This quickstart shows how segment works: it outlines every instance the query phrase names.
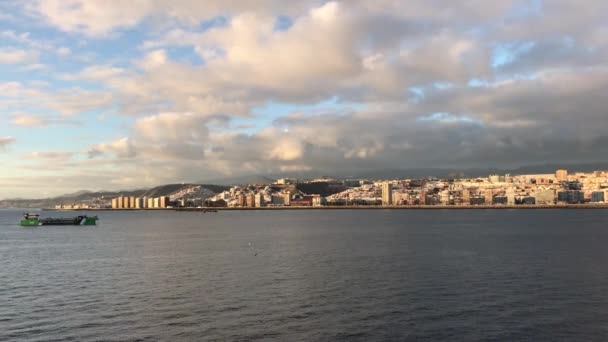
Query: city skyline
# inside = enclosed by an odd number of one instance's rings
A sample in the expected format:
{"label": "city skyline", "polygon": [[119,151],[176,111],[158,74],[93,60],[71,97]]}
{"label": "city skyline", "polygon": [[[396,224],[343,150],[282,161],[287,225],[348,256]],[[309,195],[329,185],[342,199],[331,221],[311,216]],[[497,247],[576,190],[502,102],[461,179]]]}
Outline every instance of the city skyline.
{"label": "city skyline", "polygon": [[567,206],[604,208],[608,200],[608,170],[597,170],[590,172],[570,171],[566,169],[558,169],[551,173],[519,174],[492,174],[480,177],[441,178],[437,177],[381,179],[339,179],[326,177],[314,179],[281,178],[265,183],[253,183],[227,186],[203,184],[169,184],[147,189],[111,192],[80,192],[62,197],[34,200],[0,200],[0,208],[25,207],[90,210],[123,209],[131,210],[209,208],[221,208],[244,209],[258,208],[301,209],[306,207],[345,208],[437,208],[560,208]]}
{"label": "city skyline", "polygon": [[84,189],[123,190],[166,184],[251,175],[311,173],[335,174],[349,170],[372,172],[381,169],[446,168],[515,168],[526,165],[604,162],[608,151],[608,98],[608,26],[603,17],[608,5],[601,1],[472,0],[446,4],[423,1],[302,1],[278,2],[175,1],[13,0],[0,2],[0,198],[44,198]]}

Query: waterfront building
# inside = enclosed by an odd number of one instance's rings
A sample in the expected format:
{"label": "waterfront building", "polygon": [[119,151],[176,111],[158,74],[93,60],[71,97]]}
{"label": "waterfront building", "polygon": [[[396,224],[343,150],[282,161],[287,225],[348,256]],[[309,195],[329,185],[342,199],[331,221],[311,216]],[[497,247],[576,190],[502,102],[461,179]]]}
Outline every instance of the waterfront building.
{"label": "waterfront building", "polygon": [[471,196],[470,199],[470,205],[484,205],[485,203],[485,197],[483,196],[479,196],[475,195],[477,196]]}
{"label": "waterfront building", "polygon": [[281,196],[273,195],[272,194],[270,203],[274,206],[280,206],[285,204],[285,200],[284,196]]}
{"label": "waterfront building", "polygon": [[389,206],[393,204],[392,191],[392,184],[387,182],[382,184],[382,205],[387,206]]}
{"label": "waterfront building", "polygon": [[237,201],[236,206],[239,207],[245,207],[247,206],[246,201],[246,195],[241,193],[237,195]]}
{"label": "waterfront building", "polygon": [[153,198],[153,208],[160,208],[160,198]]}
{"label": "waterfront building", "polygon": [[569,204],[575,204],[584,203],[584,192],[577,190],[570,190],[566,191],[562,191],[558,192],[558,202],[563,202]]}
{"label": "waterfront building", "polygon": [[500,196],[498,195],[493,198],[493,204],[496,205],[507,205],[508,203],[508,198],[505,196]]}
{"label": "waterfront building", "polygon": [[591,193],[591,202],[596,203],[600,203],[605,201],[605,193],[602,191],[595,191]]}
{"label": "waterfront building", "polygon": [[118,209],[118,198],[113,198],[111,201],[111,205],[112,209]]}
{"label": "waterfront building", "polygon": [[562,170],[557,170],[555,174],[555,177],[558,182],[563,182],[568,181],[568,171],[564,169],[560,169]]}
{"label": "waterfront building", "polygon": [[423,190],[420,190],[420,194],[418,194],[418,204],[421,205],[427,205],[428,201],[427,200],[426,190],[425,189],[421,189]]}
{"label": "waterfront building", "polygon": [[246,195],[246,207],[255,207],[255,195],[252,193]]}
{"label": "waterfront building", "polygon": [[137,198],[135,198],[135,208],[138,209],[143,209],[143,199],[139,197]]}
{"label": "waterfront building", "polygon": [[260,193],[255,194],[254,201],[255,207],[264,207],[265,205],[265,203],[264,194],[260,192]]}
{"label": "waterfront building", "polygon": [[448,190],[442,190],[440,194],[440,203],[443,205],[449,205],[450,203],[450,195]]}
{"label": "waterfront building", "polygon": [[325,200],[322,196],[318,195],[313,195],[312,198],[312,205],[316,207],[319,207],[325,204]]}
{"label": "waterfront building", "polygon": [[548,205],[555,204],[555,191],[551,189],[547,189],[545,190],[537,190],[535,193],[536,204],[543,205]]}
{"label": "waterfront building", "polygon": [[493,189],[486,189],[485,191],[484,200],[484,204],[491,205],[493,204]]}
{"label": "waterfront building", "polygon": [[292,199],[290,203],[291,203],[291,206],[304,206],[308,207],[312,206],[312,198],[303,198],[301,199]]}
{"label": "waterfront building", "polygon": [[465,188],[462,192],[462,204],[465,205],[469,205],[471,204],[470,200],[471,198],[471,194],[470,190],[466,189]]}
{"label": "waterfront building", "polygon": [[409,194],[404,192],[393,192],[392,197],[393,195],[392,202],[393,200],[393,205],[407,205],[408,203],[409,198]]}
{"label": "waterfront building", "polygon": [[287,191],[283,193],[284,203],[285,206],[290,206],[291,204],[291,193],[288,191]]}
{"label": "waterfront building", "polygon": [[535,205],[536,203],[536,198],[532,196],[526,196],[522,198],[522,203],[526,205]]}
{"label": "waterfront building", "polygon": [[159,208],[166,208],[170,206],[170,198],[167,196],[162,196],[160,197],[159,198]]}
{"label": "waterfront building", "polygon": [[508,188],[506,191],[507,205],[514,205],[516,204],[515,197],[515,189],[511,188]]}
{"label": "waterfront building", "polygon": [[148,201],[147,208],[154,208],[155,206],[155,202],[154,198],[148,198],[147,203]]}

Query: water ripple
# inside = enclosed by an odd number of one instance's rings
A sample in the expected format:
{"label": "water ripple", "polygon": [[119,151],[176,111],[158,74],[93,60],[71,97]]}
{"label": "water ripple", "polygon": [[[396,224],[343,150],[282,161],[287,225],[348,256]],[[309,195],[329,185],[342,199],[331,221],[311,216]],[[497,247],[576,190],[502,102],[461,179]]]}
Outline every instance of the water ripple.
{"label": "water ripple", "polygon": [[27,230],[11,224],[21,212],[0,211],[0,340],[14,341],[265,341],[270,340],[311,341],[369,341],[376,340],[421,341],[450,340],[484,341],[543,340],[608,340],[608,275],[605,270],[608,212],[602,211],[532,211],[379,211],[265,212],[225,212],[201,217],[171,212],[100,212],[102,225],[94,228],[61,227]]}

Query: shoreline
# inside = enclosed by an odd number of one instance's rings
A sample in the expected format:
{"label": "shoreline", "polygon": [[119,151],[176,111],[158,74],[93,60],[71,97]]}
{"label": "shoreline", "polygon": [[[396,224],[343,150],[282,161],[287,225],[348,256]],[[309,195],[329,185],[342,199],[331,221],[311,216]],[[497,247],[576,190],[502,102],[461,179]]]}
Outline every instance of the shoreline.
{"label": "shoreline", "polygon": [[486,205],[464,206],[423,205],[401,206],[325,206],[311,207],[301,206],[269,207],[212,207],[190,208],[144,208],[140,209],[132,208],[126,209],[94,208],[63,209],[49,208],[43,208],[42,211],[167,211],[190,212],[238,211],[254,211],[277,210],[495,210],[516,210],[520,209],[524,210],[545,209],[608,209],[608,203],[606,204],[577,204],[543,205]]}

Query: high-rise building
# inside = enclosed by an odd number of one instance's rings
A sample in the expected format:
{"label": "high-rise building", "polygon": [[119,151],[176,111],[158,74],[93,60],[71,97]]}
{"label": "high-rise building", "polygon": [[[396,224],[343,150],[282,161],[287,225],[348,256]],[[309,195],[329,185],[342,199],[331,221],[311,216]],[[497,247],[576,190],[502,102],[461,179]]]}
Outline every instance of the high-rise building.
{"label": "high-rise building", "polygon": [[159,208],[166,208],[170,206],[170,198],[167,196],[162,196],[160,197],[159,198]]}
{"label": "high-rise building", "polygon": [[155,199],[153,198],[148,198],[147,200],[148,204],[147,202],[147,208],[154,208],[155,206]]}
{"label": "high-rise building", "polygon": [[423,189],[422,189],[419,194],[419,199],[418,204],[421,205],[426,205],[427,203],[427,194],[425,190]]}
{"label": "high-rise building", "polygon": [[118,198],[113,198],[111,201],[112,210],[113,209],[118,209]]}
{"label": "high-rise building", "polygon": [[237,197],[237,206],[240,207],[245,207],[247,206],[246,195],[244,194],[239,194]]}
{"label": "high-rise building", "polygon": [[507,204],[508,205],[515,205],[515,191],[513,188],[509,188],[506,190]]}
{"label": "high-rise building", "polygon": [[136,198],[134,196],[130,196],[132,197],[129,197],[129,208],[134,209],[136,207],[136,203],[135,202]]}
{"label": "high-rise building", "polygon": [[462,204],[466,205],[470,205],[471,204],[470,202],[471,194],[470,190],[466,189],[465,188],[462,192]]}
{"label": "high-rise building", "polygon": [[313,195],[312,196],[312,205],[315,207],[319,207],[325,204],[325,199],[319,195],[317,194]]}
{"label": "high-rise building", "polygon": [[486,189],[484,195],[484,203],[487,205],[492,205],[493,203],[493,190],[491,189]]}
{"label": "high-rise building", "polygon": [[264,194],[260,192],[260,193],[255,194],[255,207],[264,207],[265,205]]}
{"label": "high-rise building", "polygon": [[393,192],[392,201],[393,199],[393,205],[403,205],[403,195],[405,195],[401,192]]}
{"label": "high-rise building", "polygon": [[392,184],[387,182],[382,184],[382,205],[387,206],[389,206],[393,204],[392,191]]}
{"label": "high-rise building", "polygon": [[246,195],[246,206],[249,207],[255,207],[255,194],[251,193]]}
{"label": "high-rise building", "polygon": [[450,194],[448,190],[444,190],[440,192],[440,203],[443,205],[449,205],[450,203]]}
{"label": "high-rise building", "polygon": [[139,197],[137,198],[135,198],[135,208],[138,209],[143,209],[143,198]]}
{"label": "high-rise building", "polygon": [[557,181],[562,182],[568,181],[568,171],[564,169],[560,170],[557,170],[555,174],[555,177]]}

